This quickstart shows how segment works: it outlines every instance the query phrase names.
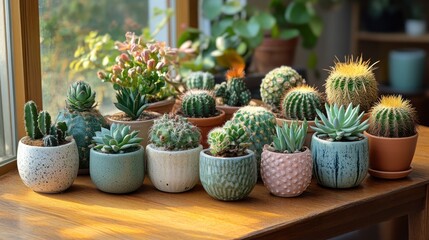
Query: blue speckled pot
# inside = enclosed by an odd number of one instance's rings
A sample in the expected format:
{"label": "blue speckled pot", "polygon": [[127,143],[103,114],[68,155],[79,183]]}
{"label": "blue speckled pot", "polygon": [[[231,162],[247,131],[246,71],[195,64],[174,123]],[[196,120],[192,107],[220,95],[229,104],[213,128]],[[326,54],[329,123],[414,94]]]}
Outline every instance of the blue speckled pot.
{"label": "blue speckled pot", "polygon": [[361,141],[341,142],[334,142],[323,140],[316,136],[316,132],[312,138],[312,151],[314,175],[320,185],[333,188],[351,188],[359,185],[365,177],[368,171],[369,159],[368,140],[365,136]]}
{"label": "blue speckled pot", "polygon": [[229,158],[215,157],[206,153],[209,150],[200,151],[200,179],[204,188],[209,195],[216,199],[226,201],[232,201],[241,199],[247,197],[257,183],[257,164],[255,156],[251,150],[247,150],[248,154],[244,156]]}
{"label": "blue speckled pot", "polygon": [[90,152],[90,173],[91,179],[98,189],[105,192],[119,194],[132,192],[138,189],[143,184],[144,176],[144,152],[142,146],[137,151],[121,154],[108,154],[97,151],[92,148]]}

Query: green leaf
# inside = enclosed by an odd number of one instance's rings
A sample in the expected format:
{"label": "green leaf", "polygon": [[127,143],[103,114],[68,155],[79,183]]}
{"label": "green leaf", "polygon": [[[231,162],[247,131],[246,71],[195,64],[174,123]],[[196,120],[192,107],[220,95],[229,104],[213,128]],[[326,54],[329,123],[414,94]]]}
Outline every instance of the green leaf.
{"label": "green leaf", "polygon": [[[239,0],[230,0],[232,1],[227,1],[222,7],[221,9],[224,14],[229,15],[233,15],[238,13],[243,10],[244,7]],[[209,0],[211,1],[213,0]]]}
{"label": "green leaf", "polygon": [[307,64],[308,68],[311,69],[315,69],[317,65],[317,55],[315,51],[311,51],[308,57]]}
{"label": "green leaf", "polygon": [[301,27],[300,28],[300,33],[302,37],[302,43],[303,47],[309,49],[314,48],[317,43],[318,37],[311,30],[309,25],[305,25]]}
{"label": "green leaf", "polygon": [[262,12],[261,14],[253,16],[252,18],[256,18],[255,19],[259,24],[262,29],[267,30],[271,29],[275,25],[276,21],[274,17],[270,14],[266,12]]}
{"label": "green leaf", "polygon": [[287,21],[293,24],[304,24],[309,22],[311,17],[310,13],[307,8],[305,2],[299,1],[292,1],[288,6],[285,13],[285,17]]}
{"label": "green leaf", "polygon": [[315,17],[312,17],[309,23],[309,27],[314,35],[318,37],[320,37],[321,34],[323,30],[323,22],[321,18],[317,16],[313,16]]}
{"label": "green leaf", "polygon": [[237,53],[240,55],[244,55],[246,53],[247,49],[247,44],[244,42],[242,42],[242,44],[241,42],[237,48]]}
{"label": "green leaf", "polygon": [[203,16],[206,18],[210,20],[214,20],[216,18],[222,13],[222,9],[223,1],[221,0],[203,0],[202,5]]}
{"label": "green leaf", "polygon": [[211,27],[211,36],[213,37],[217,37],[225,33],[229,26],[230,27],[232,25],[233,21],[234,20],[230,18],[226,18],[219,21],[214,22],[212,26]]}
{"label": "green leaf", "polygon": [[247,22],[244,20],[239,20],[234,22],[233,27],[236,34],[245,38],[251,38],[257,36],[258,33],[260,29],[259,23],[254,19],[252,19]]}
{"label": "green leaf", "polygon": [[299,36],[300,33],[299,30],[295,29],[285,29],[287,30],[282,30],[279,35],[280,38],[286,40],[292,39]]}

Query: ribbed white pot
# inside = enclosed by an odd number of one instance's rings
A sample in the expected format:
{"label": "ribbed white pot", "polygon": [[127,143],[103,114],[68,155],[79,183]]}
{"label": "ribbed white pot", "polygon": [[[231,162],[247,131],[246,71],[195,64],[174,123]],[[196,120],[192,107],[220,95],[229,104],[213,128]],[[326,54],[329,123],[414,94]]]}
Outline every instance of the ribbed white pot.
{"label": "ribbed white pot", "polygon": [[148,175],[153,185],[160,191],[177,193],[187,191],[193,188],[199,182],[199,156],[202,146],[200,145],[196,148],[188,150],[178,151],[166,151],[156,148],[152,143],[146,146],[147,156],[147,161]]}
{"label": "ribbed white pot", "polygon": [[52,147],[42,147],[27,145],[23,143],[21,138],[19,142],[17,154],[17,165],[20,176],[25,185],[33,190],[33,191],[43,193],[56,193],[61,192],[69,188],[77,177],[79,166],[79,162],[78,149],[75,140],[73,139],[68,143],[63,145]]}

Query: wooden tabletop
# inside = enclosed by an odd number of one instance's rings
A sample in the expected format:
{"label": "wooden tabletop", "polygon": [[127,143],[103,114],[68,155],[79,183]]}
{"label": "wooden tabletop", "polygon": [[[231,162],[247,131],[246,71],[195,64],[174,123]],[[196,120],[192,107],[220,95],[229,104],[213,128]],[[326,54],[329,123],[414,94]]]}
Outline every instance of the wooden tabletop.
{"label": "wooden tabletop", "polygon": [[420,127],[418,145],[412,166],[414,170],[407,178],[400,180],[382,180],[368,176],[358,188],[339,190],[320,187],[314,181],[303,195],[295,198],[279,198],[271,195],[260,181],[247,199],[236,202],[223,202],[215,200],[205,193],[201,185],[186,193],[173,194],[157,191],[147,179],[144,184],[137,192],[126,195],[107,194],[97,190],[88,176],[79,176],[71,188],[62,194],[38,194],[25,187],[15,170],[0,178],[0,239],[66,239],[70,238],[97,239],[125,238],[152,239],[218,239],[241,238],[263,238],[272,239],[276,237],[283,239],[326,238],[394,217],[408,214],[410,218],[411,236],[416,239],[426,239],[428,220],[428,216],[429,152],[429,128]]}

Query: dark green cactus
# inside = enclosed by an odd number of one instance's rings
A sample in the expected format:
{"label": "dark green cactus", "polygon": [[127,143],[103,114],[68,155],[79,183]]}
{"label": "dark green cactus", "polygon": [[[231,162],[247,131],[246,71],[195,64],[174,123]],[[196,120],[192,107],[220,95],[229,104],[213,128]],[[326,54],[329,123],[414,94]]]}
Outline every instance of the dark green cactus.
{"label": "dark green cactus", "polygon": [[59,142],[56,136],[52,135],[47,135],[43,137],[43,142],[45,147],[49,147],[58,146],[59,144]]}
{"label": "dark green cactus", "polygon": [[247,87],[244,81],[245,77],[244,70],[244,65],[242,66],[234,67],[227,72],[226,75],[227,81],[220,84],[216,86],[216,97],[221,97],[224,104],[231,106],[243,106],[248,105],[251,99],[251,92]]}
{"label": "dark green cactus", "polygon": [[282,102],[282,112],[283,116],[287,119],[308,120],[314,120],[317,114],[315,109],[322,109],[323,103],[323,99],[320,93],[315,89],[307,85],[301,85],[301,86],[290,89],[285,95]]}
{"label": "dark green cactus", "polygon": [[214,97],[212,93],[206,90],[188,90],[182,97],[182,102],[181,106],[183,115],[187,117],[196,118],[205,118],[213,116],[216,114],[216,102]]}
{"label": "dark green cactus", "polygon": [[250,139],[250,135],[248,131],[246,131],[246,127],[243,123],[237,122],[229,120],[231,121],[227,121],[223,127],[216,128],[209,132],[208,137],[208,142],[210,146],[210,151],[212,155],[222,157],[233,157],[242,156],[246,154],[246,150],[251,144]]}
{"label": "dark green cactus", "polygon": [[51,118],[50,114],[46,111],[41,111],[38,116],[38,125],[41,132],[44,136],[48,135],[50,134],[51,126]]}
{"label": "dark green cactus", "polygon": [[215,85],[215,82],[214,77],[211,73],[207,72],[197,71],[199,72],[192,72],[185,78],[185,82],[188,89],[196,89],[209,90],[213,90]]}
{"label": "dark green cactus", "polygon": [[28,136],[32,139],[40,139],[44,136],[43,135],[40,131],[38,124],[38,111],[37,106],[34,101],[29,101],[25,104],[24,109],[24,113],[25,129],[27,133]]}

